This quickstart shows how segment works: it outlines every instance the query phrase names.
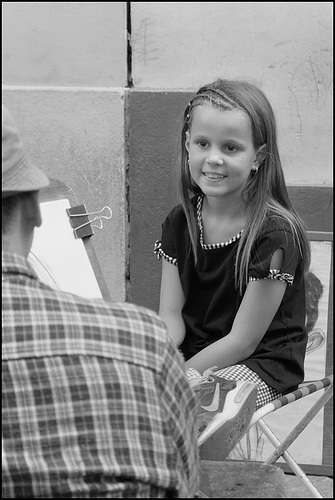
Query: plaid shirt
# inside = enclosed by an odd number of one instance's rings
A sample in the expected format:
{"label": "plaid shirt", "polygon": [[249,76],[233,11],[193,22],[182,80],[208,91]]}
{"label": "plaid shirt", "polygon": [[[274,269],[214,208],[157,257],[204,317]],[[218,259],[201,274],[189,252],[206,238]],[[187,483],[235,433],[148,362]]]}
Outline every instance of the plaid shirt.
{"label": "plaid shirt", "polygon": [[127,303],[108,303],[98,299],[90,300],[67,293],[56,291],[41,283],[23,257],[3,252],[2,271],[3,286],[2,307],[3,328],[2,365],[3,388],[2,411],[3,449],[2,454],[2,497],[161,497],[165,496],[194,497],[198,484],[198,452],[195,428],[197,403],[186,377],[182,358],[175,348],[163,323],[153,311]]}

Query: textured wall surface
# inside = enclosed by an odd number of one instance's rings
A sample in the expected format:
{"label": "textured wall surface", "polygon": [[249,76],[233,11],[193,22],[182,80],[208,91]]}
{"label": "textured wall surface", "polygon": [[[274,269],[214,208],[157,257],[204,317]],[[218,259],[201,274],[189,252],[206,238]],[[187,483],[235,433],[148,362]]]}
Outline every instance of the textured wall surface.
{"label": "textured wall surface", "polygon": [[[181,114],[194,90],[217,77],[246,78],[261,86],[272,102],[278,121],[280,149],[287,183],[293,186],[307,187],[299,192],[299,205],[309,221],[319,221],[332,184],[332,2],[205,2],[130,2],[131,34],[127,34],[127,2],[3,2],[3,98],[17,119],[30,154],[49,175],[67,184],[77,197],[90,210],[97,210],[108,204],[113,210],[113,218],[92,239],[112,297],[117,300],[129,299],[157,309],[160,277],[160,266],[152,252],[153,243],[160,233],[160,226],[166,214],[177,202],[174,179]],[[132,46],[131,67],[127,58],[127,38]],[[127,72],[130,68],[134,87],[127,88]],[[130,224],[130,245],[128,249],[129,220]]]}
{"label": "textured wall surface", "polygon": [[[158,310],[161,266],[153,252],[154,241],[161,236],[161,225],[166,215],[178,202],[178,197],[175,183],[178,164],[179,143],[177,139],[182,121],[182,112],[192,94],[188,92],[157,92],[131,91],[129,107],[130,133],[130,207],[131,211],[130,242],[130,263],[131,297],[133,301]],[[289,193],[297,210],[311,231],[332,231],[333,197],[332,187],[323,185],[307,186],[290,184]],[[151,138],[151,147],[148,147],[148,138]],[[159,137],[164,137],[164,141],[160,140]]]}
{"label": "textured wall surface", "polygon": [[125,300],[125,261],[126,257],[125,238],[126,211],[125,200],[124,139],[124,92],[75,89],[65,91],[61,89],[29,89],[7,88],[4,92],[3,100],[15,117],[28,153],[35,163],[46,172],[49,177],[60,180],[73,191],[80,204],[84,203],[89,212],[100,210],[107,204],[113,211],[112,219],[105,222],[102,231],[95,230],[92,240],[112,298],[116,300]]}
{"label": "textured wall surface", "polygon": [[161,89],[193,90],[220,77],[249,79],[264,90],[275,110],[278,121],[280,147],[288,183],[308,185],[332,183],[332,148],[328,146],[332,141],[332,87],[333,83],[332,64],[332,3],[328,2],[176,2],[134,2],[132,6],[133,78],[136,89]]}
{"label": "textured wall surface", "polygon": [[2,2],[3,12],[3,82],[7,85],[25,85],[96,86],[121,87],[126,85],[126,6],[125,2]]}
{"label": "textured wall surface", "polygon": [[328,2],[208,2],[204,3],[186,2],[136,2],[131,4],[132,52],[132,75],[134,86],[129,97],[130,146],[129,171],[130,193],[130,263],[131,295],[133,300],[157,309],[161,267],[152,252],[154,240],[159,237],[161,224],[168,212],[178,201],[174,185],[180,121],[184,108],[193,92],[203,84],[213,81],[218,77],[247,79],[258,85],[267,95],[274,109],[277,120],[280,152],[286,181],[289,185],[306,188],[296,190],[293,195],[298,197],[299,209],[310,227],[320,229],[328,219],[331,226],[331,211],[323,205],[332,197],[333,166],[332,149],[332,4]]}
{"label": "textured wall surface", "polygon": [[3,100],[15,117],[30,156],[50,177],[62,181],[72,190],[80,204],[84,203],[88,211],[97,211],[107,205],[113,209],[113,218],[105,223],[101,231],[96,230],[91,238],[111,296],[113,300],[126,300],[127,248],[127,219],[125,165],[125,87],[127,83],[126,3],[119,2],[3,2]]}

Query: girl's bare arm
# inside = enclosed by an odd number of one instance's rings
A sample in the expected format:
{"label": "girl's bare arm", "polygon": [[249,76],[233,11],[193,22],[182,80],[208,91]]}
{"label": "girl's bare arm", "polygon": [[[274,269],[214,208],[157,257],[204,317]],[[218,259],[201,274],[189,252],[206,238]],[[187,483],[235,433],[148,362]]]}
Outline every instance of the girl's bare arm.
{"label": "girl's bare arm", "polygon": [[163,259],[162,260],[162,271],[160,293],[160,299],[159,314],[166,323],[168,328],[169,333],[175,341],[177,347],[179,347],[183,341],[185,336],[185,327],[181,312],[185,301],[185,297],[181,285],[177,266],[174,265]]}

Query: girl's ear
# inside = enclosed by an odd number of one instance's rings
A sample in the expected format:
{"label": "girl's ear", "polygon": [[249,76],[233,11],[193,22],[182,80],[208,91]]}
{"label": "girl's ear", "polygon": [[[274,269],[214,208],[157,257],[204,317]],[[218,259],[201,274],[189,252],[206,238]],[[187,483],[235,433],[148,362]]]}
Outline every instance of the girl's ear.
{"label": "girl's ear", "polygon": [[190,138],[190,133],[188,129],[186,132],[186,136],[185,147],[188,152],[189,152]]}
{"label": "girl's ear", "polygon": [[266,146],[266,144],[264,144],[257,150],[254,162],[253,162],[256,167],[259,167],[261,163],[265,160],[266,154],[266,150],[265,152]]}

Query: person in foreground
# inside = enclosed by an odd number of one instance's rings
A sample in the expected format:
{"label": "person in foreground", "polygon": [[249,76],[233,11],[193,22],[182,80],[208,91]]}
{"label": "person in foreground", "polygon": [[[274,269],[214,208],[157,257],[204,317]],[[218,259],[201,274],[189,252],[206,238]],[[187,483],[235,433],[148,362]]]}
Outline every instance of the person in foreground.
{"label": "person in foreground", "polygon": [[193,385],[201,389],[198,425],[200,457],[214,460],[225,458],[245,432],[254,410],[280,395],[295,389],[304,378],[304,361],[307,339],[306,329],[305,278],[310,263],[310,249],[306,229],[291,204],[286,187],[278,149],[275,116],[268,99],[260,89],[249,82],[218,80],[200,88],[185,108],[181,141],[182,152],[179,179],[181,204],[172,209],[163,223],[161,239],[156,241],[154,250],[158,258],[162,258],[162,272],[159,314],[166,321],[169,331],[185,358],[188,378]]}
{"label": "person in foreground", "polygon": [[14,122],[7,109],[3,107],[2,142],[3,151],[2,170],[2,286],[2,497],[11,497],[90,497],[94,498],[111,497],[194,497],[198,484],[198,450],[196,431],[197,400],[185,374],[184,362],[157,313],[128,303],[108,303],[102,300],[90,300],[52,289],[38,280],[27,260],[36,227],[40,226],[41,218],[38,198],[39,190],[49,184],[48,178],[27,159]]}

